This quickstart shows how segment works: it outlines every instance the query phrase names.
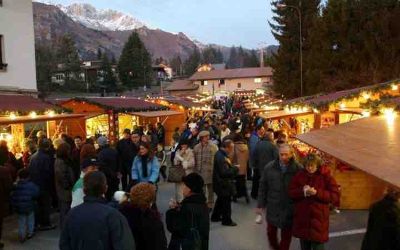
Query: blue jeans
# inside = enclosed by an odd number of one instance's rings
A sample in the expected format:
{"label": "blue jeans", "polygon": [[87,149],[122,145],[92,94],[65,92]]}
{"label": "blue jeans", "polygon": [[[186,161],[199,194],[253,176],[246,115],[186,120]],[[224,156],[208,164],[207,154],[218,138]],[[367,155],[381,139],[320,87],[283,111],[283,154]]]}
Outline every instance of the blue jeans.
{"label": "blue jeans", "polygon": [[34,213],[35,212],[32,212],[28,214],[19,214],[18,217],[18,226],[19,224],[18,232],[20,237],[23,238],[27,236],[27,234],[30,235],[34,233],[35,218]]}

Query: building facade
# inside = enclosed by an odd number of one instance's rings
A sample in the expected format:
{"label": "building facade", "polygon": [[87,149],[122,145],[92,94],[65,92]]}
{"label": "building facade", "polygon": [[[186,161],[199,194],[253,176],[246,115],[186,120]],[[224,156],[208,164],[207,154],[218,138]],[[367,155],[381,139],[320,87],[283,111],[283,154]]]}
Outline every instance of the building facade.
{"label": "building facade", "polygon": [[33,21],[32,0],[0,0],[0,91],[7,91],[33,93],[37,93],[36,70],[35,61],[34,32]]}
{"label": "building facade", "polygon": [[198,92],[211,94],[224,93],[228,94],[229,93],[240,90],[252,90],[263,89],[270,92],[274,81],[272,79],[273,73],[272,68],[268,67],[260,67],[258,68],[249,68],[229,69],[205,71],[201,72],[196,72],[190,79],[195,85],[199,86]]}

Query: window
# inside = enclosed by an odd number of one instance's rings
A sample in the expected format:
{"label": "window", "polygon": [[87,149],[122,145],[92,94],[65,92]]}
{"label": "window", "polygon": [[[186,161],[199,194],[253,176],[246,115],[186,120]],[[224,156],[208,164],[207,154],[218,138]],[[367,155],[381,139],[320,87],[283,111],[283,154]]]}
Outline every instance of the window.
{"label": "window", "polygon": [[204,80],[202,80],[201,83],[202,86],[207,86],[208,85],[208,81]]}
{"label": "window", "polygon": [[0,70],[5,70],[7,66],[7,64],[5,64],[4,59],[4,39],[3,35],[0,35]]}
{"label": "window", "polygon": [[240,90],[241,86],[241,83],[238,83],[237,85],[237,89],[238,87]]}
{"label": "window", "polygon": [[220,85],[224,85],[225,83],[225,79],[220,79],[219,82]]}
{"label": "window", "polygon": [[255,78],[254,81],[256,83],[261,83],[262,82],[262,78]]}

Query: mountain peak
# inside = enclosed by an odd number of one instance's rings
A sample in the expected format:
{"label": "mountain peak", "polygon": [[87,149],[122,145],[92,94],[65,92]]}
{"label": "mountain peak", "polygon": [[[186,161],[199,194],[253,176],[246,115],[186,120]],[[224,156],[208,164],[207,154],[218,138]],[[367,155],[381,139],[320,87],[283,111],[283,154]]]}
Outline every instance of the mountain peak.
{"label": "mountain peak", "polygon": [[92,29],[103,31],[120,31],[131,30],[139,28],[146,26],[143,22],[128,14],[125,14],[121,12],[109,9],[98,9],[92,5],[87,3],[75,3],[67,6],[59,5],[58,6],[61,10],[73,20],[80,23],[85,26]]}

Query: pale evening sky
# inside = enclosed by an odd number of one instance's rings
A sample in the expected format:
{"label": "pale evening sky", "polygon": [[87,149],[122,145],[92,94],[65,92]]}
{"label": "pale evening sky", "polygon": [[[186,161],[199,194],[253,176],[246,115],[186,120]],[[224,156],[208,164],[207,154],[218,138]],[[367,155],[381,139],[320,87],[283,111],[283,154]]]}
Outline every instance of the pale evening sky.
{"label": "pale evening sky", "polygon": [[258,48],[260,44],[269,45],[276,45],[277,43],[271,34],[268,22],[272,16],[270,0],[111,0],[52,0],[48,2],[66,5],[73,3],[88,3],[102,9],[112,9],[133,15],[133,16],[155,28],[159,28],[171,32],[183,32],[190,37],[198,40],[204,43],[214,43],[228,46],[235,45],[241,45],[247,48]]}

